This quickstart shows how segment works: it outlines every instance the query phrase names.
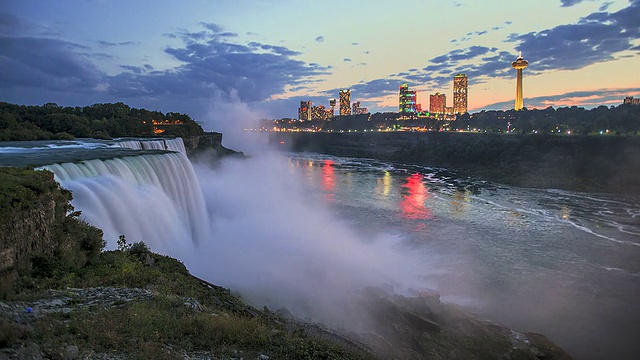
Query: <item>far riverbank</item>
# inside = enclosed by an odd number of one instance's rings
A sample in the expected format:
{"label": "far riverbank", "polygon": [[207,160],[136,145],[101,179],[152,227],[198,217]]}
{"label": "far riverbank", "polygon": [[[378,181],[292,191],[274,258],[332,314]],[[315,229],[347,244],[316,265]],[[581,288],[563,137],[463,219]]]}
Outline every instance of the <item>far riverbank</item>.
{"label": "far riverbank", "polygon": [[567,136],[465,133],[443,132],[374,132],[340,133],[270,132],[268,141],[290,151],[310,151],[338,156],[372,158],[387,161],[451,168],[496,182],[512,185],[542,188],[554,188],[577,191],[640,194],[640,138],[635,136]]}

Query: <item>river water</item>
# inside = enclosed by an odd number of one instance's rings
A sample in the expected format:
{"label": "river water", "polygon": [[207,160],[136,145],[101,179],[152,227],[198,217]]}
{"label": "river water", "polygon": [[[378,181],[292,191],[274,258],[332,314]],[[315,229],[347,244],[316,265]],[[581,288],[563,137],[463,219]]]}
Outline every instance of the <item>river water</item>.
{"label": "river water", "polygon": [[508,325],[519,331],[543,333],[579,359],[632,359],[640,353],[640,278],[640,200],[638,196],[618,196],[569,192],[561,190],[507,187],[458,176],[453,172],[443,169],[307,153],[290,153],[289,168],[303,179],[311,197],[328,205],[340,218],[348,220],[358,231],[373,236],[379,233],[396,234],[403,247],[409,248],[424,270],[424,284],[441,292],[443,300],[466,306],[481,318]]}
{"label": "river water", "polygon": [[[257,302],[266,294],[275,305],[284,304],[293,311],[298,298],[315,300],[345,291],[371,273],[404,274],[394,268],[410,262],[411,275],[417,277],[416,290],[431,289],[440,292],[443,301],[463,305],[480,318],[510,326],[520,332],[541,332],[578,359],[635,359],[640,352],[640,306],[640,196],[578,193],[560,190],[508,187],[463,177],[445,169],[308,153],[288,153],[283,157],[256,156],[246,160],[230,160],[219,167],[196,166],[195,176],[182,179],[194,171],[185,155],[172,153],[185,151],[180,139],[150,141],[151,148],[138,147],[136,141],[105,142],[99,141],[0,143],[0,166],[36,166],[61,162],[82,163],[87,169],[61,182],[74,192],[74,205],[88,221],[104,230],[113,248],[118,234],[126,234],[131,241],[145,240],[153,249],[182,259],[192,272],[218,284],[243,291]],[[363,240],[374,244],[380,238],[393,240],[395,246],[411,256],[395,257],[392,251],[375,251],[357,244]],[[110,158],[138,155],[130,164]],[[138,175],[118,180],[125,167]],[[196,242],[192,235],[207,232],[207,241]],[[158,156],[163,157],[162,164],[155,164]],[[62,166],[47,166],[55,172]],[[302,196],[292,197],[302,187]],[[101,174],[108,169],[114,169],[110,175]]]}

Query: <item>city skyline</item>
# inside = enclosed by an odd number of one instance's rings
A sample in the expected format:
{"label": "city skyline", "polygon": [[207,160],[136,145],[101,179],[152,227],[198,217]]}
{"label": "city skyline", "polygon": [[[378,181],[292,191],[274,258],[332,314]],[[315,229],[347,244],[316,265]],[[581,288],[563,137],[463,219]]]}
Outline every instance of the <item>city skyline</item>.
{"label": "city skyline", "polygon": [[[639,76],[633,76],[640,53],[640,1],[548,0],[533,4],[490,0],[480,3],[451,2],[429,3],[413,0],[403,5],[412,10],[397,16],[397,6],[390,2],[336,1],[292,3],[284,1],[249,0],[205,2],[192,0],[177,4],[165,0],[136,2],[71,0],[63,2],[50,2],[9,0],[0,4],[0,60],[0,101],[28,104],[55,102],[63,106],[82,106],[94,103],[121,101],[135,107],[188,113],[222,131],[239,118],[271,118],[294,117],[301,100],[328,106],[327,99],[335,98],[340,89],[351,89],[352,95],[373,113],[398,111],[398,86],[405,82],[424,97],[417,99],[426,107],[426,95],[437,91],[455,98],[452,77],[460,72],[468,75],[468,111],[513,109],[516,77],[510,65],[522,50],[529,62],[526,74],[525,106],[529,108],[616,105],[626,96],[640,96]],[[396,40],[408,32],[416,39],[410,44]],[[438,15],[425,19],[437,7]],[[338,28],[330,24],[345,24]]]}

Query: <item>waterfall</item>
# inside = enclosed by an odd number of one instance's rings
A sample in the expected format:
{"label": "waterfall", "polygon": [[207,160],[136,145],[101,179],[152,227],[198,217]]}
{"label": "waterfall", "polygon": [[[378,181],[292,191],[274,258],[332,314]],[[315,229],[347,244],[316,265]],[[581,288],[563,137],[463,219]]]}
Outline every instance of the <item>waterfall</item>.
{"label": "waterfall", "polygon": [[129,242],[146,241],[154,250],[167,251],[178,246],[188,239],[195,245],[207,238],[209,222],[201,189],[193,168],[186,155],[180,152],[151,154],[101,160],[86,160],[81,162],[47,165],[41,168],[50,170],[63,187],[72,191],[73,197],[72,205],[77,209],[82,211],[83,218],[91,224],[103,229],[109,248],[115,248],[116,241],[120,235],[124,234]]}
{"label": "waterfall", "polygon": [[129,148],[139,150],[166,150],[178,152],[186,154],[186,150],[182,138],[175,138],[171,139],[146,139],[130,140],[132,139],[116,141],[116,145],[125,148]]}

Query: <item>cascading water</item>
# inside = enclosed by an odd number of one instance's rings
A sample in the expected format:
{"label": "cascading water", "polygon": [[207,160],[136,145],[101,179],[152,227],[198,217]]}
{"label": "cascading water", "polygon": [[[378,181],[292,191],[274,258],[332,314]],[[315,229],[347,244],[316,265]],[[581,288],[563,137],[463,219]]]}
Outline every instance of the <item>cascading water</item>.
{"label": "cascading water", "polygon": [[81,162],[47,165],[41,168],[51,170],[63,187],[71,190],[74,196],[73,205],[83,211],[83,217],[90,223],[103,229],[110,248],[115,247],[115,241],[121,235],[125,235],[129,242],[144,241],[157,251],[169,252],[185,239],[190,239],[196,244],[204,240],[208,232],[208,218],[201,189],[190,161],[182,152],[133,156],[103,160],[86,160]]}
{"label": "cascading water", "polygon": [[166,150],[178,152],[182,153],[186,155],[186,149],[183,142],[182,138],[176,138],[172,139],[138,140],[125,140],[117,141],[115,145],[125,148],[140,150]]}

